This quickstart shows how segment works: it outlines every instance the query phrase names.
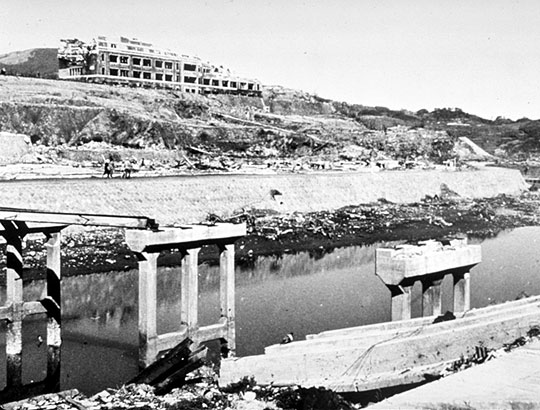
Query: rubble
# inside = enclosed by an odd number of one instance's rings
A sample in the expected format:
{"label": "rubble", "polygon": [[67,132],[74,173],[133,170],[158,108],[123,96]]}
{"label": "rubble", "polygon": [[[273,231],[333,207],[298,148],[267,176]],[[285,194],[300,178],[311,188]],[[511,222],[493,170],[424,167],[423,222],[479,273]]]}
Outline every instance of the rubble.
{"label": "rubble", "polygon": [[337,394],[329,390],[312,388],[306,389],[299,387],[292,388],[266,387],[259,387],[253,382],[248,381],[226,388],[220,388],[212,378],[206,378],[201,381],[176,389],[164,395],[156,395],[153,387],[143,384],[127,384],[118,389],[106,389],[90,397],[85,396],[76,390],[55,394],[50,394],[3,405],[5,410],[36,410],[40,409],[77,410],[107,410],[132,409],[149,410],[153,409],[168,410],[258,410],[290,410],[299,408],[309,410],[350,410],[362,408],[359,404],[349,403]]}

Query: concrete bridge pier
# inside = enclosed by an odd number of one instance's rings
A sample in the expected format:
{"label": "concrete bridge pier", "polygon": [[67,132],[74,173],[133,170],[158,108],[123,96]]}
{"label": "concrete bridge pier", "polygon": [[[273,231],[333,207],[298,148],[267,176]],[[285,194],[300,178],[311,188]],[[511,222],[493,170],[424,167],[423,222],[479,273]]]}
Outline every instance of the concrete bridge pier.
{"label": "concrete bridge pier", "polygon": [[[62,226],[28,224],[20,221],[0,220],[1,227],[0,234],[6,241],[6,305],[0,308],[0,320],[6,320],[6,388],[0,392],[0,400],[12,397],[15,392],[30,391],[57,391],[60,387],[60,351],[62,342],[61,335],[61,265],[60,242]],[[47,363],[46,376],[44,380],[26,385],[22,384],[22,374],[23,354],[22,333],[23,321],[27,316],[47,314]],[[24,302],[23,297],[23,243],[25,236],[30,233],[43,233],[46,237],[46,296],[40,300]]]}
{"label": "concrete bridge pier", "polygon": [[452,273],[453,279],[454,301],[454,312],[462,312],[470,310],[470,273],[468,269],[465,271],[457,271]]}
{"label": "concrete bridge pier", "polygon": [[442,311],[442,297],[441,288],[443,277],[435,277],[421,280],[422,286],[422,316],[437,316],[441,315]]}
{"label": "concrete bridge pier", "polygon": [[401,320],[410,319],[411,317],[412,286],[398,285],[387,285],[387,286],[391,293],[391,314],[392,320]]}
{"label": "concrete bridge pier", "polygon": [[452,275],[454,283],[454,312],[462,312],[470,309],[470,269],[481,261],[481,250],[479,245],[468,245],[466,240],[453,240],[446,244],[433,241],[422,242],[419,246],[403,245],[394,249],[376,249],[376,274],[391,291],[392,321],[411,319],[411,308],[412,290],[415,282],[420,281],[422,285],[422,316],[439,316],[442,312],[442,304],[441,285],[444,278],[448,274]]}
{"label": "concrete bridge pier", "polygon": [[[196,343],[218,339],[222,342],[222,352],[225,356],[234,355],[236,347],[235,338],[235,286],[234,241],[246,233],[245,224],[217,224],[212,226],[198,225],[191,225],[180,228],[169,228],[157,231],[126,230],[126,243],[137,254],[139,261],[139,361],[140,367],[146,367],[155,360],[160,352],[170,349],[188,336]],[[178,250],[182,255],[181,267],[180,322],[178,330],[165,334],[157,334],[157,263],[159,252],[163,250]],[[217,245],[220,253],[220,317],[216,324],[200,327],[198,321],[198,255],[202,245]]]}

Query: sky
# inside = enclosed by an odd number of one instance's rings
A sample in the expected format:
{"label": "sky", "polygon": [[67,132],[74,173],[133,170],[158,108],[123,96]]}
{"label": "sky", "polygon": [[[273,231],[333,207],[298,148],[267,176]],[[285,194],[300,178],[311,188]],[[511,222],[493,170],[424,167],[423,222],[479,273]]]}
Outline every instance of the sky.
{"label": "sky", "polygon": [[185,54],[196,55],[205,60],[259,80],[265,85],[280,85],[316,94],[320,97],[372,106],[412,110],[456,107],[491,120],[499,116],[514,119],[523,118],[540,119],[540,0],[530,0],[215,0],[0,0],[0,54],[37,47],[57,47],[61,38],[77,38],[88,41],[99,35],[134,37]]}

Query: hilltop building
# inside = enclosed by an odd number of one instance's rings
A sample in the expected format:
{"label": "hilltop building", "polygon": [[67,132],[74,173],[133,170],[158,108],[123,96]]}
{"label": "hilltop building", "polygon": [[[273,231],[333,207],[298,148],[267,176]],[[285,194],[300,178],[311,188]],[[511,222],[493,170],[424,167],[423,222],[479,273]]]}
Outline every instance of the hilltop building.
{"label": "hilltop building", "polygon": [[88,44],[76,39],[62,40],[62,44],[58,51],[59,67],[59,78],[92,82],[138,86],[172,88],[185,92],[202,94],[217,93],[226,93],[259,96],[262,90],[260,82],[235,75],[228,70],[202,61],[200,58],[184,55],[165,49],[158,48],[149,43],[124,37],[112,38],[99,36]]}

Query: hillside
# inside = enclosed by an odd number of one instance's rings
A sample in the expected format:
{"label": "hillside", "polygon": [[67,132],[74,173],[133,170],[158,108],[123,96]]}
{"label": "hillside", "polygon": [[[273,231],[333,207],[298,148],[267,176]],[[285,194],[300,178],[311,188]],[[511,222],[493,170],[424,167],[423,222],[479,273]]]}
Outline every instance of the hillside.
{"label": "hillside", "polygon": [[57,78],[58,72],[57,48],[36,48],[22,51],[18,51],[0,55],[0,70],[4,68],[8,75],[17,75],[30,77],[53,78]]}
{"label": "hillside", "polygon": [[[536,123],[525,118],[517,121],[513,121],[500,117],[493,122],[457,109],[440,108],[432,111],[422,110],[415,112],[400,110],[392,110],[385,107],[372,107],[328,100],[299,91],[287,90],[280,87],[266,87],[264,101],[270,113],[280,115],[337,116],[371,131],[384,131],[396,126],[446,132],[455,139],[459,137],[467,137],[491,153],[508,154],[513,155],[540,151],[539,135]],[[4,68],[7,74],[31,77],[56,78],[58,71],[57,48],[36,48],[0,55],[0,69]],[[190,99],[180,98],[172,93],[163,92],[163,96],[157,99],[181,117],[198,118],[204,121],[208,120],[207,108],[216,105],[205,99]],[[82,133],[78,132],[74,142],[72,132],[64,130],[68,135],[50,135],[51,140],[64,138],[68,142],[77,144],[90,140],[102,140],[95,127],[107,127],[103,114],[91,124]],[[133,146],[153,143],[140,130],[140,123],[133,124],[136,130],[126,131],[119,140],[114,138],[109,142]],[[89,88],[89,92],[100,99],[92,103],[93,107],[108,108],[107,104],[102,104],[105,99],[111,100],[127,98],[132,100],[142,95],[135,92],[111,92],[103,99],[103,91]],[[236,101],[232,98],[218,99],[221,106],[237,105],[235,110],[225,109],[230,114],[234,115],[250,106],[258,110],[264,109],[265,105],[254,102]],[[48,88],[49,92],[62,94],[71,87],[64,85],[58,85],[59,91]],[[264,118],[266,123],[281,122],[276,118]],[[159,104],[144,104],[149,112]],[[166,102],[172,95],[177,101],[171,104]],[[80,95],[82,91],[80,87],[75,87],[75,95]],[[82,119],[73,119],[77,128]],[[292,126],[294,132],[301,124],[297,124]],[[166,146],[170,146],[170,141],[162,141]],[[4,126],[0,130],[7,130],[12,128]],[[145,94],[151,99],[152,91]],[[163,123],[154,127],[167,127]],[[317,130],[321,124],[313,124]],[[54,103],[60,103],[60,99],[56,98]],[[161,133],[153,129],[152,134]],[[170,118],[160,118],[167,122]],[[117,136],[121,132],[112,131]],[[240,112],[242,117],[247,112]],[[350,130],[350,123],[345,127]],[[13,130],[18,131],[16,125]]]}
{"label": "hillside", "polygon": [[[238,161],[271,167],[290,166],[331,167],[341,160],[361,166],[398,166],[389,161],[412,167],[425,167],[452,159],[480,159],[459,143],[459,137],[467,137],[489,152],[504,157],[540,152],[538,125],[530,120],[512,121],[501,119],[491,121],[453,109],[421,110],[417,112],[400,111],[327,100],[314,95],[277,86],[265,86],[262,98],[225,95],[202,96],[169,90],[133,88],[21,77],[0,76],[0,131],[28,135],[41,154],[51,147],[55,149],[54,156],[70,160],[100,162],[107,154],[117,160],[128,158],[158,158],[175,166],[204,169],[230,169],[238,166]],[[24,55],[5,57],[15,66],[24,60],[27,64],[36,57],[35,50]]]}

